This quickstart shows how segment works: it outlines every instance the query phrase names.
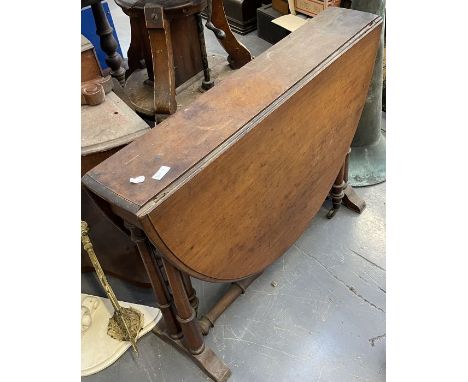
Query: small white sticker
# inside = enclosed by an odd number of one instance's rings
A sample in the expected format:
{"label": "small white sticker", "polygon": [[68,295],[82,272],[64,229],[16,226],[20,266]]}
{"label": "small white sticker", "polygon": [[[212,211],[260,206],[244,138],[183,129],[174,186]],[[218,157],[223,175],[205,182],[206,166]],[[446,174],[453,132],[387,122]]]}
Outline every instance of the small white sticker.
{"label": "small white sticker", "polygon": [[145,178],[145,176],[137,176],[139,177],[131,178],[130,179],[130,183],[132,183],[136,184],[144,182]]}
{"label": "small white sticker", "polygon": [[161,166],[157,172],[151,177],[156,180],[160,180],[169,172],[170,168],[171,167],[165,166]]}

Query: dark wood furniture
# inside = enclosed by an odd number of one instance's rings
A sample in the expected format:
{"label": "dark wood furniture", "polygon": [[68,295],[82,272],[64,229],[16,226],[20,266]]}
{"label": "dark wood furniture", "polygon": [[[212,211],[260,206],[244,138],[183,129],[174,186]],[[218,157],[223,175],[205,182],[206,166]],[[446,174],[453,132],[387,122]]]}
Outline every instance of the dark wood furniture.
{"label": "dark wood furniture", "polygon": [[232,32],[227,20],[224,8],[223,0],[211,0],[212,4],[212,16],[207,20],[212,23],[212,26],[222,31],[224,34],[215,33],[218,40],[224,49],[228,54],[228,62],[232,69],[239,69],[247,63],[253,58],[245,46],[236,39]]}
{"label": "dark wood furniture", "polygon": [[[151,117],[157,114],[172,114],[176,111],[175,89],[203,69],[203,56],[206,60],[206,53],[204,43],[200,41],[198,30],[198,15],[206,5],[206,0],[139,1],[135,0],[116,0],[116,2],[130,18],[131,32],[131,41],[128,53],[127,87],[132,88],[146,86],[151,86],[154,90],[152,97],[154,101],[150,110],[140,106],[140,98],[143,93],[138,91],[130,93],[130,98],[137,111]],[[143,74],[138,71],[145,67],[147,71]],[[208,75],[206,88],[210,87]],[[137,74],[132,76],[136,70]]]}
{"label": "dark wood furniture", "polygon": [[[97,106],[81,105],[81,176],[118,151],[130,142],[149,131],[147,124],[130,109],[113,91],[105,95],[105,100]],[[149,280],[136,246],[130,239],[118,217],[104,207],[104,211],[89,195],[82,187],[81,198],[81,218],[87,222],[91,228],[90,236],[102,266],[106,273],[119,277],[140,286],[149,286]],[[91,60],[86,54],[82,67],[82,75],[89,80],[90,76],[94,75],[97,66],[97,60]],[[94,271],[93,267],[86,252],[82,247],[81,258],[82,271]],[[90,51],[89,47],[86,51]]]}
{"label": "dark wood furniture", "polygon": [[[319,209],[333,185],[344,187],[344,164],[365,100],[373,68],[382,22],[379,16],[334,7],[325,11],[206,93],[151,131],[142,139],[138,139],[86,174],[81,181],[102,201],[106,201],[115,213],[123,219],[139,249],[164,319],[164,326],[160,326],[156,334],[187,354],[216,381],[225,381],[231,370],[204,344],[203,336],[221,313],[264,269],[282,255],[304,230]],[[201,321],[197,320],[197,298],[189,277],[215,282],[232,282],[236,283]],[[152,178],[162,165],[171,168],[160,181]],[[148,180],[137,185],[129,183],[129,178],[144,174]]]}
{"label": "dark wood furniture", "polygon": [[[131,41],[128,53],[128,66],[126,86],[129,97],[136,111],[148,117],[155,117],[158,121],[177,110],[176,89],[202,70],[205,75],[201,85],[204,90],[210,89],[213,85],[209,70],[201,16],[201,12],[207,5],[206,0],[116,0],[116,2],[130,18],[131,32]],[[236,40],[229,28],[222,6],[222,0],[209,0],[212,11],[211,26],[219,35],[221,43],[229,54],[228,60],[233,68],[239,68],[253,58],[246,48]],[[147,86],[154,88],[149,104]]]}

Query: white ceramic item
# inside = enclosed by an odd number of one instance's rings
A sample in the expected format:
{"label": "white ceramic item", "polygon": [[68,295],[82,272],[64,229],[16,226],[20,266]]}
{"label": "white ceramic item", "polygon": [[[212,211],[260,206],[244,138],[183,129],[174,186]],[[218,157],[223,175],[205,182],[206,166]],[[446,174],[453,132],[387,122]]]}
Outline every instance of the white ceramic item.
{"label": "white ceramic item", "polygon": [[[131,346],[130,342],[116,340],[110,337],[107,333],[108,322],[114,311],[111,303],[108,299],[85,294],[81,294],[81,309],[82,313],[81,326],[81,376],[87,376],[99,372],[112,364]],[[133,307],[142,313],[144,322],[143,327],[138,336],[140,338],[153,329],[161,317],[161,313],[159,309],[142,305],[123,302],[118,301],[122,307]]]}

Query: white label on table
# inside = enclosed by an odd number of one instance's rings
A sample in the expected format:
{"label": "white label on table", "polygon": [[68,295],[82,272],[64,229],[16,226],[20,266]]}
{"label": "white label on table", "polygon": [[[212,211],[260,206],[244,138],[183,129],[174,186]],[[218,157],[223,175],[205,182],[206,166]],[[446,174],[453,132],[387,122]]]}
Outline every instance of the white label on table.
{"label": "white label on table", "polygon": [[160,180],[169,172],[170,168],[171,167],[165,166],[161,166],[157,172],[151,177],[156,180]]}
{"label": "white label on table", "polygon": [[145,176],[137,176],[139,177],[131,178],[130,179],[130,183],[132,183],[136,184],[144,182],[145,178]]}

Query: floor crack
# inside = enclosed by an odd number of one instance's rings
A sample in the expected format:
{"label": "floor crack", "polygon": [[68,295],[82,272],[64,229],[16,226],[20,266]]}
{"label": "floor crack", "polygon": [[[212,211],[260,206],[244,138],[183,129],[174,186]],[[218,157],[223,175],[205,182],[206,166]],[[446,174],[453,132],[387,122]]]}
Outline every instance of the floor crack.
{"label": "floor crack", "polygon": [[323,264],[316,258],[313,255],[305,253],[302,249],[301,250],[298,246],[294,245],[302,254],[315,260],[320,266],[324,268],[327,273],[328,273],[339,282],[343,285],[356,296],[374,308],[384,313],[385,315],[385,311],[381,308],[371,302],[358,293],[354,287],[350,286],[343,281],[334,274]]}
{"label": "floor crack", "polygon": [[[345,283],[343,283],[350,291],[367,303],[373,307],[385,313],[385,311],[381,308],[371,302],[358,293],[355,288]],[[338,279],[339,278],[336,278],[340,281],[342,281]]]}
{"label": "floor crack", "polygon": [[372,265],[385,272],[387,270],[377,264],[368,259],[357,252],[351,249],[349,250],[358,256]]}
{"label": "floor crack", "polygon": [[[357,273],[354,272],[354,274],[355,274],[367,284],[370,286],[372,286],[372,284],[365,278],[361,275]],[[373,280],[375,285],[376,285],[379,290],[386,294],[386,291],[375,282],[375,280]]]}
{"label": "floor crack", "polygon": [[380,340],[386,337],[386,334],[381,335],[376,337],[371,338],[368,340],[373,348],[375,346],[375,342]]}

